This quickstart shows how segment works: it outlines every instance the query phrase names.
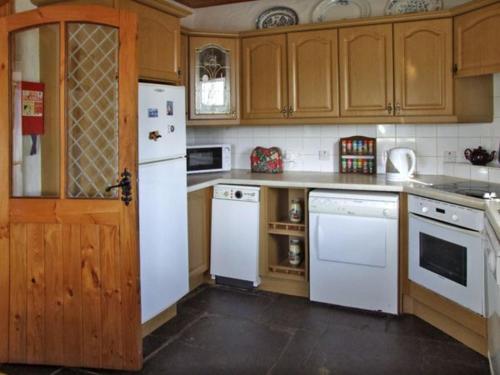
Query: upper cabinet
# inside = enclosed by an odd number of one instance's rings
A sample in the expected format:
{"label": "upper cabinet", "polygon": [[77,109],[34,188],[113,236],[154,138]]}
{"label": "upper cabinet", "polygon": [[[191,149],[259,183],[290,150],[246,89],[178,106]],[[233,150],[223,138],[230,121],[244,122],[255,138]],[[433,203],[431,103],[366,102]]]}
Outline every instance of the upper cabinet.
{"label": "upper cabinet", "polygon": [[395,114],[399,116],[418,116],[453,115],[453,67],[452,56],[453,52],[452,39],[452,19],[439,19],[435,20],[400,23],[394,25],[395,71]]}
{"label": "upper cabinet", "polygon": [[287,91],[286,50],[286,34],[279,34],[275,35],[246,38],[242,40],[242,63],[243,117],[247,119],[270,119],[283,118],[288,109]]}
{"label": "upper cabinet", "polygon": [[191,68],[190,69],[190,120],[209,119],[236,120],[239,115],[237,81],[239,69],[239,43],[238,39],[232,38],[200,37],[190,37],[189,43]]}
{"label": "upper cabinet", "polygon": [[138,66],[140,78],[158,81],[180,83],[181,77],[180,67],[181,61],[181,49],[180,20],[176,17],[155,8],[150,7],[134,1],[128,1],[120,0],[118,3],[120,8],[130,9],[138,14]]}
{"label": "upper cabinet", "polygon": [[474,76],[495,73],[500,71],[500,2],[487,7],[481,8],[462,15],[455,18],[454,36],[455,40],[455,60],[457,76]]}
{"label": "upper cabinet", "polygon": [[298,118],[321,117],[335,117],[339,116],[338,97],[338,59],[337,30],[323,30],[321,31],[297,32],[288,34],[288,74],[289,84],[288,88],[289,98],[289,116]]}
{"label": "upper cabinet", "polygon": [[353,117],[364,116],[384,116],[393,115],[393,53],[392,23],[383,25],[365,26],[341,29],[339,33],[340,73],[341,101],[340,99],[341,115]]}

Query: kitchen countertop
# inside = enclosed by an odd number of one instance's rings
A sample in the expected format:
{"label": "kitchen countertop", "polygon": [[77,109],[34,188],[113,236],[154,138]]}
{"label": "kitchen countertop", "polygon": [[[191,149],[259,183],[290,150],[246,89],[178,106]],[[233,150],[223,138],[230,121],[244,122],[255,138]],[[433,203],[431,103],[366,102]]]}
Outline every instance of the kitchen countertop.
{"label": "kitchen countertop", "polygon": [[401,192],[405,192],[483,210],[487,209],[485,200],[432,189],[429,184],[446,184],[468,180],[458,178],[438,175],[420,175],[414,179],[424,183],[412,182],[390,182],[386,180],[385,175],[358,175],[320,172],[287,172],[280,174],[253,173],[248,170],[233,170],[229,172],[188,175],[188,192],[192,192],[219,184],[227,184],[278,187],[290,187],[320,189],[334,189],[368,191]]}

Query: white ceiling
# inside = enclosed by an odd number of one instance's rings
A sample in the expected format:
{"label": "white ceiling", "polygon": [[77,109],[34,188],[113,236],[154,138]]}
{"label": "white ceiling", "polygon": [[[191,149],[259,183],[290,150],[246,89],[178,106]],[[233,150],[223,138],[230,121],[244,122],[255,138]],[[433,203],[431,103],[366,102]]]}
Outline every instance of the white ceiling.
{"label": "white ceiling", "polygon": [[[255,23],[258,16],[262,11],[274,6],[286,6],[295,10],[298,14],[300,23],[312,23],[311,16],[314,9],[321,0],[258,0],[255,1],[210,7],[195,9],[192,15],[183,19],[182,22],[183,26],[194,29],[210,31],[243,31],[255,29]],[[371,16],[378,16],[383,15],[386,4],[388,0],[366,0],[370,3],[371,9]],[[469,0],[443,0],[444,8],[450,8],[468,2]]]}

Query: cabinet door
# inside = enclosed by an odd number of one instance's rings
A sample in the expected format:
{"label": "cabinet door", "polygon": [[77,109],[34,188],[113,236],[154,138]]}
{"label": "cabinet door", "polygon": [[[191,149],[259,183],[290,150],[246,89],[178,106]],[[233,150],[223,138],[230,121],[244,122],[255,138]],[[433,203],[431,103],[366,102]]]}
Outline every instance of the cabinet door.
{"label": "cabinet door", "polygon": [[288,34],[288,66],[289,88],[289,102],[292,111],[290,116],[297,117],[335,117],[339,116],[338,89],[338,65],[337,30],[301,32]]}
{"label": "cabinet door", "polygon": [[395,51],[395,93],[396,97],[395,114],[404,116],[413,115],[453,115],[453,80],[452,57],[452,19],[439,19],[441,20],[422,21],[402,23],[394,25]]}
{"label": "cabinet door", "polygon": [[392,25],[378,25],[374,26],[353,27],[340,30],[339,34],[341,97],[341,116],[385,116],[393,114],[390,108],[393,104],[393,61],[392,38]]}
{"label": "cabinet door", "polygon": [[242,58],[243,72],[242,76],[243,98],[243,117],[249,119],[257,119],[284,118],[284,108],[288,105],[287,96],[286,48],[286,37],[283,33],[277,35],[257,37],[243,39],[242,44]]}
{"label": "cabinet door", "polygon": [[459,16],[455,18],[455,62],[457,66],[457,76],[474,76],[495,73],[500,71],[500,3],[499,3]]}
{"label": "cabinet door", "polygon": [[205,189],[194,192],[188,193],[188,220],[189,242],[189,268],[190,288],[191,290],[198,286],[203,277],[204,273],[209,270],[210,236],[210,218],[211,214],[210,210],[211,194],[212,189]]}
{"label": "cabinet door", "polygon": [[119,6],[136,12],[138,16],[138,66],[140,78],[179,83],[180,79],[179,73],[181,60],[180,46],[181,42],[180,37],[180,20],[176,17],[130,0],[119,0]]}
{"label": "cabinet door", "polygon": [[236,119],[238,115],[237,85],[238,69],[239,43],[238,39],[230,38],[198,37],[191,37],[189,42],[191,67],[190,72],[190,88],[191,94],[190,119]]}

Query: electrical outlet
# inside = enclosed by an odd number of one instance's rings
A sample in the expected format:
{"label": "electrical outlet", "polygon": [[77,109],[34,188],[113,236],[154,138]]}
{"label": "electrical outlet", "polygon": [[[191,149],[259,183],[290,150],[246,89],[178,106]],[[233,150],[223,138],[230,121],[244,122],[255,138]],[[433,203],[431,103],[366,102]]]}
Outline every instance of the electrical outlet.
{"label": "electrical outlet", "polygon": [[455,151],[444,151],[443,154],[444,162],[447,163],[455,163],[457,160],[457,152]]}
{"label": "electrical outlet", "polygon": [[331,159],[330,158],[330,152],[327,150],[320,150],[318,153],[318,158],[323,161]]}

